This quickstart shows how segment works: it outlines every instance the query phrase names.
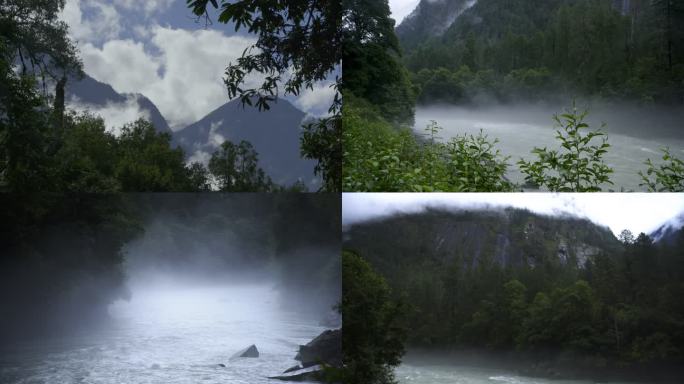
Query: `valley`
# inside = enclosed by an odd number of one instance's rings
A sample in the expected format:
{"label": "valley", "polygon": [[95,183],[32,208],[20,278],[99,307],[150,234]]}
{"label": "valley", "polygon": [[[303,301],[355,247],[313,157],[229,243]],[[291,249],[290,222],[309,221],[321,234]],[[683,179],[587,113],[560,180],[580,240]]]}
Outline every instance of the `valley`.
{"label": "valley", "polygon": [[277,185],[289,186],[300,182],[310,190],[320,189],[321,179],[313,174],[316,161],[302,158],[300,152],[302,125],[315,118],[309,117],[284,98],[273,104],[269,111],[259,111],[252,107],[243,107],[238,100],[229,101],[200,120],[185,127],[176,127],[172,130],[164,117],[151,100],[140,94],[119,94],[110,86],[86,75],[82,80],[72,79],[67,83],[66,97],[68,107],[77,111],[88,111],[103,118],[108,131],[118,134],[124,124],[130,123],[140,118],[150,121],[157,131],[171,135],[172,146],[183,148],[187,162],[198,162],[207,165],[213,153],[226,141],[237,144],[244,140],[251,144],[258,155],[258,164]]}

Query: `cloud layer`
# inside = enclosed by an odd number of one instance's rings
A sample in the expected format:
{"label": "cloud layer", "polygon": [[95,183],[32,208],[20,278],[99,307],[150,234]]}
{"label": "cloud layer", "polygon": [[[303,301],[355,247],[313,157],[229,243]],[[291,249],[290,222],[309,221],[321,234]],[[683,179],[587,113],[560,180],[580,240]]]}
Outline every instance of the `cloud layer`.
{"label": "cloud layer", "polygon": [[84,103],[76,98],[71,98],[67,103],[67,107],[72,110],[79,112],[89,112],[100,117],[104,120],[107,131],[112,133],[117,136],[121,133],[121,129],[125,124],[133,122],[140,118],[150,120],[150,113],[145,109],[140,108],[137,95],[127,95],[127,101],[120,103],[109,103],[103,106]]}
{"label": "cloud layer", "polygon": [[[121,0],[113,4],[103,0],[68,0],[61,18],[70,25],[72,37],[78,41],[85,72],[97,80],[109,84],[119,93],[140,93],[151,99],[167,120],[172,130],[178,130],[200,119],[229,100],[222,80],[226,66],[241,56],[242,52],[256,41],[255,37],[236,35],[227,36],[224,31],[205,29],[185,29],[159,24],[160,15],[171,6],[173,0]],[[333,89],[324,83],[316,85],[313,91],[306,90],[297,98],[287,97],[299,108],[314,115],[321,115],[326,113],[334,95]],[[251,76],[247,86],[260,85],[259,77]]]}
{"label": "cloud layer", "polygon": [[150,50],[143,43],[130,40],[112,40],[105,43],[99,48],[89,42],[81,47],[85,71],[97,80],[110,84],[119,93],[142,93],[154,102],[168,121],[172,129],[176,130],[198,120],[227,101],[227,93],[221,79],[227,62],[236,60],[243,50],[254,43],[253,39],[237,36],[228,37],[217,31],[207,30],[190,31],[156,26],[151,29]]}
{"label": "cloud layer", "polygon": [[344,193],[343,198],[343,223],[347,225],[366,220],[404,212],[408,213],[421,212],[427,207],[447,207],[477,209],[504,207],[511,207],[525,208],[537,213],[552,215],[570,214],[580,217],[585,217],[596,223],[607,226],[617,235],[622,229],[628,229],[635,233],[643,232],[650,233],[663,224],[672,220],[684,210],[684,198],[683,194],[621,193],[566,193],[562,194],[544,193],[463,193],[457,194],[449,193],[421,194],[399,193]]}

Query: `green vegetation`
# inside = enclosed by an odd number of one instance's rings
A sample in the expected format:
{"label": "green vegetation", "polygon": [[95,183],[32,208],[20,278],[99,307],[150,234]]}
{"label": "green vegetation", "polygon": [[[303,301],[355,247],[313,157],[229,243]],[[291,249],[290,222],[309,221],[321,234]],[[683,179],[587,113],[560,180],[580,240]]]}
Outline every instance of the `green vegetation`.
{"label": "green vegetation", "polygon": [[[557,364],[572,373],[640,369],[651,379],[684,362],[683,338],[684,310],[678,299],[684,292],[684,265],[681,254],[684,244],[684,229],[655,243],[645,234],[634,236],[626,230],[618,241],[610,231],[583,219],[538,216],[526,211],[510,209],[503,212],[462,211],[454,212],[431,210],[425,213],[400,215],[380,221],[354,225],[347,231],[344,248],[356,252],[387,280],[395,298],[403,298],[411,309],[405,317],[409,331],[407,346],[441,350],[475,350],[515,354],[522,358],[526,356],[538,366]],[[351,311],[344,321],[363,322],[362,318],[349,318],[356,314]]]}
{"label": "green vegetation", "polygon": [[368,103],[350,96],[346,96],[344,109],[343,126],[344,153],[343,160],[343,190],[348,191],[411,191],[420,192],[443,191],[511,191],[514,185],[504,178],[508,165],[505,158],[494,147],[496,141],[492,142],[483,134],[476,136],[468,135],[453,137],[446,144],[435,140],[440,128],[435,124],[428,126],[429,140],[419,141],[408,128],[396,129],[379,116],[376,109]]}
{"label": "green vegetation", "polygon": [[272,182],[258,166],[258,156],[249,142],[242,141],[237,145],[227,141],[222,144],[220,149],[212,155],[208,168],[215,177],[220,191],[240,192],[259,191],[267,191],[272,188]]}
{"label": "green vegetation", "polygon": [[[601,191],[601,184],[612,184],[608,176],[614,171],[604,163],[602,158],[610,146],[607,141],[607,135],[598,131],[589,131],[585,136],[580,130],[590,128],[584,121],[589,111],[579,113],[574,106],[572,111],[568,111],[560,116],[555,115],[554,119],[559,129],[556,137],[560,142],[563,152],[541,148],[536,148],[531,152],[539,158],[533,162],[519,161],[520,170],[526,175],[526,181],[535,185],[546,187],[549,191],[566,192],[594,192]],[[590,145],[593,139],[602,137],[602,142],[598,145]]]}
{"label": "green vegetation", "polygon": [[410,83],[408,72],[401,63],[399,43],[394,32],[394,21],[389,17],[390,11],[387,1],[344,0],[345,14],[342,21],[344,79],[341,90],[347,105],[349,97],[356,96],[372,103],[382,118],[395,125],[412,124],[414,116],[415,93]]}
{"label": "green vegetation", "polygon": [[645,163],[648,167],[645,174],[640,171],[639,174],[644,182],[640,186],[646,186],[650,192],[680,192],[684,191],[684,161],[673,156],[670,152],[669,148],[662,148],[663,155],[662,159],[664,163],[656,166],[649,158]]}
{"label": "green vegetation", "polygon": [[343,285],[344,289],[340,309],[344,319],[343,342],[344,369],[343,374],[345,383],[395,384],[393,368],[401,363],[407,330],[401,322],[404,307],[391,298],[391,291],[384,279],[375,273],[368,263],[358,256],[350,252],[344,252],[342,256]]}
{"label": "green vegetation", "polygon": [[681,43],[684,33],[684,7],[678,2],[666,0],[658,1],[632,0],[625,16],[608,0],[549,0],[543,4],[530,0],[513,0],[505,4],[492,0],[481,0],[463,14],[440,36],[415,31],[429,30],[430,14],[440,9],[425,5],[423,17],[411,21],[414,29],[400,34],[400,40],[406,52],[404,62],[411,71],[413,82],[420,88],[420,102],[442,101],[459,103],[475,101],[484,96],[503,102],[521,99],[562,101],[570,95],[584,94],[610,99],[631,99],[646,102],[666,102],[681,105],[684,100],[684,47]]}

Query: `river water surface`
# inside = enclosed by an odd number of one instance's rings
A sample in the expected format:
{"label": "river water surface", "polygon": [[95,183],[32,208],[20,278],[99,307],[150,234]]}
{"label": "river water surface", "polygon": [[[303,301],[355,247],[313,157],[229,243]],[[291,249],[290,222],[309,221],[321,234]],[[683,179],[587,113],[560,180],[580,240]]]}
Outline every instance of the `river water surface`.
{"label": "river water surface", "polygon": [[[111,322],[94,331],[84,332],[78,336],[68,336],[0,347],[0,383],[58,383],[62,384],[75,383],[127,384],[136,383],[235,383],[279,383],[266,377],[276,375],[297,363],[294,359],[299,344],[305,344],[325,329],[314,321],[303,319],[293,311],[284,310],[278,300],[278,295],[271,287],[254,285],[234,287],[199,287],[175,288],[163,287],[134,291],[130,302],[118,301],[109,307]],[[255,343],[260,353],[260,358],[230,358],[233,354]]]}
{"label": "river water surface", "polygon": [[507,384],[591,384],[595,383],[610,384],[620,384],[616,383],[570,380],[554,380],[521,376],[508,371],[485,368],[468,367],[468,366],[418,364],[405,363],[395,370],[397,380],[402,384]]}
{"label": "river water surface", "polygon": [[[587,119],[592,129],[600,127],[604,121],[607,125],[604,131],[608,133],[608,141],[611,147],[605,157],[605,162],[615,171],[611,178],[615,185],[604,185],[603,189],[634,191],[644,190],[639,185],[642,181],[636,172],[647,169],[643,162],[648,158],[659,164],[661,156],[660,147],[670,147],[672,154],[684,159],[684,111],[653,108],[646,109],[630,108],[611,108],[605,107],[596,109]],[[535,147],[559,148],[552,117],[554,113],[561,113],[564,108],[554,108],[534,106],[486,108],[466,108],[450,106],[452,107],[423,107],[417,109],[415,131],[422,134],[426,125],[433,119],[444,129],[439,134],[444,141],[456,135],[469,134],[477,134],[482,130],[491,139],[498,138],[499,142],[496,147],[506,156],[510,156],[508,178],[522,185],[525,180],[515,164],[521,157],[532,161],[531,150]]]}

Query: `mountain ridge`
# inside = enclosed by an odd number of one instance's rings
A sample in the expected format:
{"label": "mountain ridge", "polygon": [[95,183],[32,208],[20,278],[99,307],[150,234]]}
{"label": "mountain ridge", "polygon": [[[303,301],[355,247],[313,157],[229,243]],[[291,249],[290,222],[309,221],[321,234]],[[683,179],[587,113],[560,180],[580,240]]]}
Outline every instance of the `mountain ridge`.
{"label": "mountain ridge", "polygon": [[[608,227],[598,225],[587,219],[571,216],[556,217],[537,214],[526,210],[511,208],[499,210],[450,210],[431,208],[421,213],[406,213],[371,221],[353,224],[346,228],[344,236],[345,248],[357,252],[381,270],[393,271],[397,265],[408,263],[436,263],[446,266],[459,259],[463,267],[474,268],[482,264],[495,264],[505,268],[571,267],[579,269],[584,268],[589,260],[601,253],[610,254],[619,250],[621,244]],[[386,243],[394,243],[392,255],[385,254]]]}
{"label": "mountain ridge", "polygon": [[179,146],[184,150],[189,160],[197,160],[206,164],[210,156],[225,139],[237,143],[243,140],[250,142],[258,154],[260,167],[277,183],[287,185],[300,181],[305,183],[310,189],[317,189],[320,180],[314,174],[315,161],[301,158],[300,149],[301,126],[307,115],[288,101],[282,98],[271,104],[271,110],[260,111],[250,106],[242,106],[238,99],[228,101],[195,122],[175,131],[171,130],[166,120],[154,103],[142,94],[118,93],[109,85],[86,75],[82,79],[69,81],[65,89],[67,105],[79,109],[89,109],[96,113],[100,110],[112,107],[123,110],[134,107],[147,114],[145,118],[151,122],[159,132],[170,134],[172,139],[171,146]]}
{"label": "mountain ridge", "polygon": [[123,108],[128,102],[134,101],[142,111],[148,112],[148,119],[155,127],[160,132],[172,134],[173,132],[170,128],[167,121],[153,102],[141,93],[120,93],[114,90],[112,86],[106,83],[98,81],[86,74],[82,79],[77,79],[73,78],[68,81],[65,90],[66,99],[68,104],[75,105],[89,109],[93,108],[97,109],[113,105],[118,105]]}

